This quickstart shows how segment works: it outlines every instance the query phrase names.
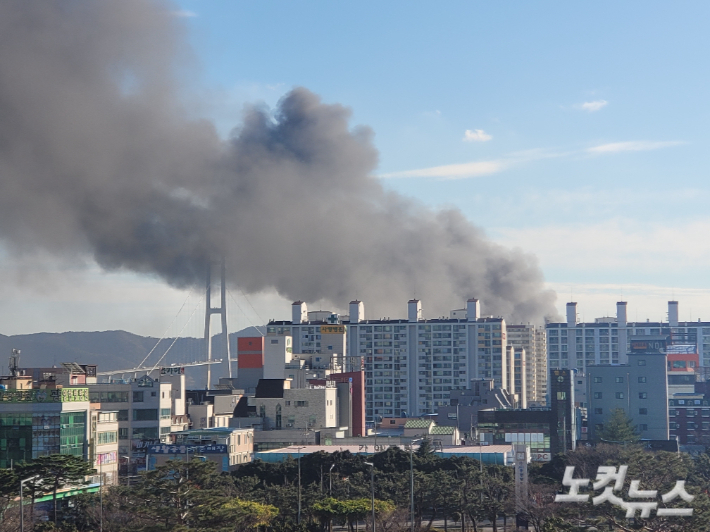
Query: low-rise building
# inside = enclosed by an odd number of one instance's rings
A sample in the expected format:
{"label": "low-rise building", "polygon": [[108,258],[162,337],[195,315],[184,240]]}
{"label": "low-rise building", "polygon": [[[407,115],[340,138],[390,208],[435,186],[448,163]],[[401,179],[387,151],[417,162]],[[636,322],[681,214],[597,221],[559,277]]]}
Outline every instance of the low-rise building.
{"label": "low-rise building", "polygon": [[118,484],[118,424],[117,411],[112,411],[92,410],[91,415],[91,459],[98,475],[103,477],[102,485],[113,485]]}
{"label": "low-rise building", "polygon": [[90,417],[89,394],[87,387],[31,389],[31,376],[29,388],[23,375],[17,382],[23,388],[15,388],[12,379],[4,379],[4,389],[0,389],[0,468],[11,468],[13,464],[52,454],[68,454],[88,459],[90,434]]}
{"label": "low-rise building", "polygon": [[254,450],[254,431],[250,429],[226,428],[212,428],[208,429],[189,430],[175,433],[175,444],[158,444],[152,445],[148,448],[147,469],[152,470],[157,466],[165,464],[169,459],[212,461],[216,463],[218,471],[227,472],[232,471],[241,465],[251,461]]}
{"label": "low-rise building", "polygon": [[135,469],[145,468],[145,450],[148,445],[164,442],[170,442],[173,417],[172,406],[172,383],[162,382],[147,375],[135,379],[127,380],[117,380],[107,383],[100,383],[89,386],[89,395],[91,402],[97,409],[117,412],[118,425],[119,454],[128,465]]}

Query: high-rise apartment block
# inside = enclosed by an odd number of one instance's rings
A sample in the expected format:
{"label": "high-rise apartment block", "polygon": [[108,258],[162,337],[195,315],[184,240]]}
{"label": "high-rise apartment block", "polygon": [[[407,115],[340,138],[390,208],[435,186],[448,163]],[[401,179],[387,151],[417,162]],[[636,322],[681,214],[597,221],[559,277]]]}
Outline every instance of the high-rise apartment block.
{"label": "high-rise apartment block", "polygon": [[436,412],[438,407],[448,405],[451,390],[468,390],[472,379],[492,379],[497,387],[505,389],[513,394],[520,394],[524,387],[521,381],[533,374],[536,383],[526,397],[541,403],[537,363],[544,358],[544,332],[528,325],[516,330],[520,347],[532,353],[523,366],[521,358],[517,368],[524,368],[524,379],[520,374],[515,378],[514,352],[508,342],[506,321],[501,317],[481,317],[478,299],[469,299],[465,308],[452,311],[449,318],[424,319],[421,300],[409,300],[406,319],[366,319],[363,301],[351,301],[347,317],[326,311],[308,312],[306,304],[300,301],[293,303],[292,321],[272,321],[267,326],[266,350],[270,345],[270,336],[292,336],[292,353],[320,353],[342,365],[344,371],[365,371],[366,419],[372,421],[384,417],[417,416]]}
{"label": "high-rise apartment block", "polygon": [[544,327],[530,324],[524,325],[507,324],[507,344],[517,349],[521,348],[525,350],[526,360],[526,398],[528,406],[542,406],[546,405],[547,383],[547,357],[546,334]]}
{"label": "high-rise apartment block", "polygon": [[672,343],[696,346],[700,366],[710,367],[710,322],[679,322],[679,306],[677,301],[668,301],[668,321],[660,322],[627,322],[627,302],[617,302],[617,316],[598,318],[593,322],[581,323],[577,322],[577,303],[573,302],[567,304],[567,318],[565,323],[550,323],[546,324],[548,367],[553,368],[575,368],[581,370],[589,365],[608,364],[626,364],[630,336],[642,336],[665,335],[671,337]]}

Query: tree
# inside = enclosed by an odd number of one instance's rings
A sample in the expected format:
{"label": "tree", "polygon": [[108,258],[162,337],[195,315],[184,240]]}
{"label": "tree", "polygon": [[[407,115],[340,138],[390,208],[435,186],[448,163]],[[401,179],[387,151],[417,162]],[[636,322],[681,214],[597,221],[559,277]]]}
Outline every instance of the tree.
{"label": "tree", "polygon": [[601,440],[612,443],[634,443],[639,441],[640,437],[632,421],[620,407],[612,411],[610,416],[597,436]]}
{"label": "tree", "polygon": [[57,494],[58,490],[68,485],[77,485],[84,484],[86,476],[96,473],[95,469],[81,457],[70,455],[55,454],[36,458],[31,463],[18,465],[19,474],[24,477],[36,475],[40,477],[37,483],[38,490],[51,491],[53,495],[53,523],[57,525]]}
{"label": "tree", "polygon": [[[234,487],[228,476],[222,476],[216,472],[215,462],[195,460],[188,462],[180,460],[170,460],[165,464],[143,474],[142,482],[132,489],[125,490],[126,497],[123,503],[123,509],[129,511],[134,517],[135,523],[130,528],[148,530],[176,530],[189,527],[220,529],[235,523],[234,515],[230,515],[225,506],[232,498]],[[234,510],[238,514],[239,508]]]}
{"label": "tree", "polygon": [[268,527],[279,513],[279,509],[271,505],[251,501],[247,501],[236,499],[232,499],[224,504],[217,512],[226,522],[230,523],[229,528],[237,532],[242,532],[263,526]]}
{"label": "tree", "polygon": [[0,471],[0,521],[3,521],[6,512],[10,503],[19,491],[19,479],[13,470],[4,469]]}

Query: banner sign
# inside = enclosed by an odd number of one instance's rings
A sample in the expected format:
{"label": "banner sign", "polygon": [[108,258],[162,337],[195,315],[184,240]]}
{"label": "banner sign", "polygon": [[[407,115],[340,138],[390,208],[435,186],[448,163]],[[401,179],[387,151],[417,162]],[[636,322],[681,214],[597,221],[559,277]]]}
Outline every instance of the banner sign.
{"label": "banner sign", "polygon": [[88,388],[63,388],[61,389],[0,390],[0,402],[19,403],[51,403],[74,402],[89,402],[89,393]]}
{"label": "banner sign", "polygon": [[214,454],[227,453],[228,446],[223,444],[201,445],[172,445],[164,444],[162,445],[153,445],[149,447],[148,452],[152,454]]}
{"label": "banner sign", "polygon": [[160,370],[160,374],[163,375],[181,375],[185,373],[185,368],[176,366],[177,367],[162,367]]}
{"label": "banner sign", "polygon": [[345,334],[345,326],[341,325],[320,325],[320,334]]}

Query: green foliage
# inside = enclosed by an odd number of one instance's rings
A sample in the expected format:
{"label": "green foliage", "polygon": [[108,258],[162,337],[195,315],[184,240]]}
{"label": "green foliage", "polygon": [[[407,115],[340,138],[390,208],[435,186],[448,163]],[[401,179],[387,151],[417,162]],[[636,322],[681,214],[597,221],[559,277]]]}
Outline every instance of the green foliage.
{"label": "green foliage", "polygon": [[603,429],[598,433],[598,438],[606,442],[617,443],[634,443],[639,441],[640,437],[632,421],[620,407],[612,411],[609,417],[604,424]]}
{"label": "green foliage", "polygon": [[55,454],[36,458],[31,462],[18,465],[18,476],[25,478],[37,475],[39,479],[28,484],[33,496],[36,491],[53,493],[53,519],[55,526],[58,522],[57,507],[57,491],[69,485],[80,485],[85,483],[85,477],[96,473],[95,469],[81,457],[70,455]]}

